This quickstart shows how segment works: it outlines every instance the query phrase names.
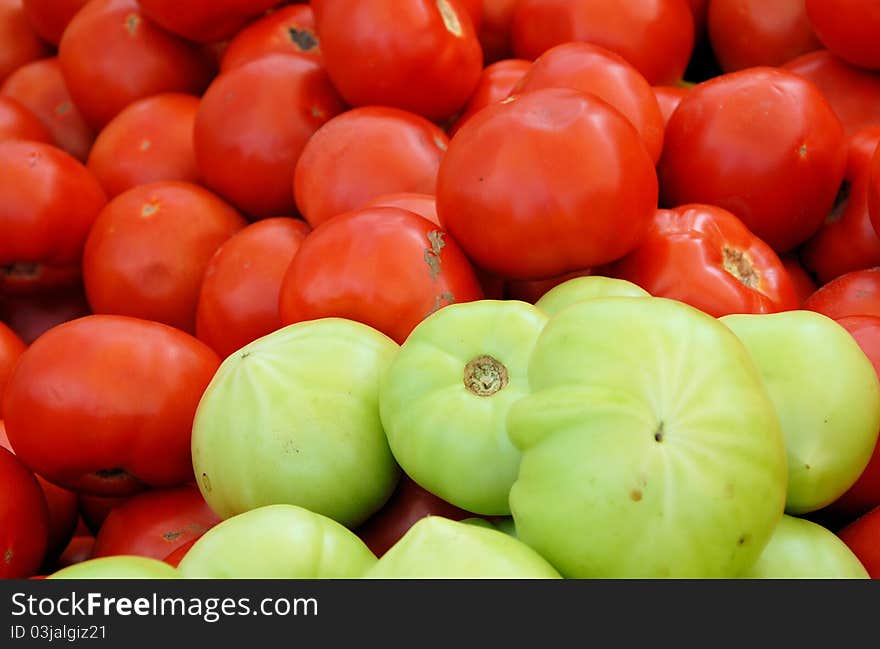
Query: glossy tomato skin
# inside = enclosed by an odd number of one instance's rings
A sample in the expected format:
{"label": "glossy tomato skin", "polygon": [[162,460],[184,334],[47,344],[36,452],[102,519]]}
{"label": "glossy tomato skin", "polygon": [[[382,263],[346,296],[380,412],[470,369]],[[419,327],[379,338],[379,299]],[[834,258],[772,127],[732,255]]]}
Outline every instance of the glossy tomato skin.
{"label": "glossy tomato skin", "polygon": [[216,251],[227,239],[247,225],[247,221],[232,207],[211,192],[197,185],[174,181],[137,186],[113,199],[99,215],[90,232],[83,255],[83,277],[90,306],[95,313],[126,315],[164,323],[190,333],[194,333],[199,293],[206,268]]}
{"label": "glossy tomato skin", "polygon": [[308,4],[296,4],[282,7],[255,21],[237,33],[229,43],[223,54],[220,65],[221,73],[271,54],[299,54],[320,62],[322,58],[320,45],[315,29],[314,13]]}
{"label": "glossy tomato skin", "polygon": [[0,420],[2,420],[2,398],[8,381],[15,364],[26,348],[25,344],[14,331],[0,320]]}
{"label": "glossy tomato skin", "polygon": [[823,48],[814,33],[806,12],[804,0],[778,0],[769,3],[764,0],[713,0],[708,7],[708,32],[713,51],[723,71],[730,72],[756,66],[779,66],[803,54]]}
{"label": "glossy tomato skin", "polygon": [[664,132],[672,114],[684,98],[689,92],[689,88],[678,86],[654,86],[653,89],[664,123]]}
{"label": "glossy tomato skin", "polygon": [[880,32],[880,11],[875,0],[838,0],[831,2],[820,0],[806,0],[806,10],[813,28],[821,42],[836,55],[853,65],[874,70],[880,70],[880,41],[877,37]]}
{"label": "glossy tomato skin", "polygon": [[638,131],[651,158],[656,164],[662,150],[664,126],[663,117],[652,88],[641,74],[622,57],[609,50],[594,44],[574,42],[555,46],[537,58],[530,69],[513,90],[513,94],[524,94],[538,89],[554,87],[568,87],[594,94],[621,112]]}
{"label": "glossy tomato skin", "polygon": [[77,12],[86,4],[89,0],[21,0],[25,14],[34,30],[46,41],[57,46],[65,29]]}
{"label": "glossy tomato skin", "polygon": [[819,287],[818,282],[807,269],[803,266],[797,253],[794,252],[785,254],[780,257],[793,283],[798,297],[799,303],[802,307],[805,302]]}
{"label": "glossy tomato skin", "polygon": [[837,201],[822,227],[801,249],[800,257],[805,266],[824,284],[843,274],[880,265],[880,239],[872,223],[869,211],[870,168],[873,155],[880,141],[880,124],[860,131],[850,139],[846,177]]}
{"label": "glossy tomato skin", "polygon": [[35,477],[10,451],[0,447],[0,553],[5,558],[0,563],[0,579],[14,579],[27,578],[37,574],[46,553],[49,526],[46,502]]}
{"label": "glossy tomato skin", "polygon": [[566,88],[549,88],[514,97],[508,101],[487,107],[467,122],[452,140],[438,176],[437,206],[441,222],[477,266],[507,279],[542,279],[614,261],[632,250],[645,233],[657,206],[657,184],[655,168],[636,130],[621,113],[597,97]]}
{"label": "glossy tomato skin", "polygon": [[599,45],[617,53],[639,70],[652,85],[674,84],[682,79],[694,46],[694,18],[685,0],[521,0],[516,8],[512,27],[514,52],[520,58],[535,59],[553,46],[572,41],[583,41]]}
{"label": "glossy tomato skin", "polygon": [[816,232],[831,209],[845,172],[846,158],[846,139],[840,122],[825,99],[813,84],[796,75],[774,68],[763,67],[727,74],[697,85],[682,101],[671,117],[667,127],[663,155],[659,165],[662,205],[672,207],[688,203],[713,204],[733,212],[756,235],[780,253],[794,248]]}
{"label": "glossy tomato skin", "polygon": [[293,171],[306,143],[321,126],[344,110],[345,106],[320,64],[305,57],[294,55],[271,55],[229,71],[216,79],[204,95],[196,119],[194,134],[194,146],[201,176],[206,184],[254,219],[294,213],[296,208],[292,190]]}
{"label": "glossy tomato skin", "polygon": [[179,93],[166,93],[136,101],[125,108],[100,132],[89,154],[87,166],[95,174],[110,199],[135,186],[160,181],[184,181],[194,183],[200,179],[192,141],[195,119],[199,105],[199,97]]}
{"label": "glossy tomato skin", "polygon": [[179,487],[166,489],[154,489],[134,496],[110,512],[97,534],[92,557],[123,555],[143,556],[161,560],[182,545],[199,536],[222,520],[209,508],[196,485],[187,485]]}
{"label": "glossy tomato skin", "polygon": [[184,3],[177,0],[138,0],[145,14],[164,28],[183,37],[197,42],[210,43],[230,38],[238,32],[250,19],[258,16],[275,5],[279,4],[279,0],[188,0]]}
{"label": "glossy tomato skin", "polygon": [[870,165],[868,183],[868,202],[869,216],[876,233],[880,236],[880,144],[875,151]]}
{"label": "glossy tomato skin", "polygon": [[306,223],[297,219],[279,217],[264,220],[251,224],[227,240],[217,251],[208,264],[200,290],[196,323],[197,338],[210,345],[222,359],[251,342],[280,328],[279,299],[282,281],[289,265],[311,229]]}
{"label": "glossy tomato skin", "polygon": [[401,344],[417,324],[430,314],[449,304],[479,300],[483,294],[471,264],[453,239],[434,224],[409,211],[390,207],[376,207],[357,210],[337,216],[315,229],[304,241],[289,267],[281,287],[280,311],[283,325],[327,317],[347,318],[369,325]]}
{"label": "glossy tomato skin", "polygon": [[207,86],[214,72],[213,62],[205,51],[197,46],[163,30],[143,15],[137,0],[91,0],[71,21],[60,42],[58,56],[65,82],[76,105],[86,120],[94,129],[99,130],[130,103],[139,99],[165,92],[200,94]]}
{"label": "glossy tomato skin", "polygon": [[385,194],[372,199],[361,207],[396,207],[410,211],[430,221],[439,227],[440,225],[436,207],[436,197],[432,194],[410,193],[405,192],[399,193]]}
{"label": "glossy tomato skin", "polygon": [[0,319],[4,322],[28,345],[50,328],[71,320],[91,314],[81,279],[70,286],[62,286],[46,289],[42,288],[36,292],[0,295]]}
{"label": "glossy tomato skin", "polygon": [[804,308],[821,313],[833,319],[859,315],[880,316],[880,267],[845,273],[819,288],[804,304]]}
{"label": "glossy tomato skin", "polygon": [[41,40],[31,26],[23,9],[21,0],[0,0],[0,82],[20,66],[34,60],[49,56],[50,50],[47,44]]}
{"label": "glossy tomato skin", "polygon": [[838,535],[857,556],[869,574],[872,579],[880,579],[880,507],[877,507],[843,528]]}
{"label": "glossy tomato skin", "polygon": [[392,192],[434,193],[440,162],[448,146],[448,138],[440,128],[419,115],[391,107],[371,106],[351,110],[335,117],[318,130],[305,146],[293,173],[293,192],[300,212],[313,228],[335,216],[359,207],[372,198]]}
{"label": "glossy tomato skin", "polygon": [[797,309],[799,301],[790,277],[775,252],[753,234],[731,212],[709,205],[687,205],[671,210],[658,210],[651,229],[637,249],[608,269],[612,276],[635,283],[653,295],[682,301],[715,317],[733,314],[768,313]]}
{"label": "glossy tomato skin", "polygon": [[484,107],[502,100],[508,97],[518,83],[532,66],[532,62],[524,59],[504,59],[488,65],[483,71],[475,90],[455,121],[448,130],[450,137],[454,135],[466,121]]}
{"label": "glossy tomato skin", "polygon": [[514,13],[518,0],[483,0],[481,23],[478,32],[479,39],[484,55],[484,63],[489,64],[514,56],[511,39],[512,25]]}
{"label": "glossy tomato skin", "polygon": [[183,332],[162,324],[121,316],[93,315],[60,325],[44,334],[23,354],[9,382],[4,399],[4,416],[9,440],[22,462],[50,481],[80,493],[117,496],[133,493],[147,486],[175,486],[193,479],[190,451],[190,436],[195,411],[202,394],[221,362],[211,348]]}
{"label": "glossy tomato skin", "polygon": [[11,139],[21,139],[53,144],[54,140],[48,130],[38,118],[18,101],[10,97],[0,95],[0,141]]}
{"label": "glossy tomato skin", "polygon": [[483,63],[482,52],[472,23],[457,0],[336,0],[313,5],[325,66],[335,86],[351,106],[381,105],[394,107],[416,113],[436,122],[448,118],[464,106],[479,80]]}

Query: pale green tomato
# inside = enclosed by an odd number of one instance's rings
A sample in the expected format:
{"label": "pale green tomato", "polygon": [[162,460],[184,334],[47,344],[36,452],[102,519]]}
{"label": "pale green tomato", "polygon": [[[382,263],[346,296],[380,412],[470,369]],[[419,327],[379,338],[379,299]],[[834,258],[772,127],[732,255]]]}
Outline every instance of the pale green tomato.
{"label": "pale green tomato", "polygon": [[781,421],[786,445],[789,478],[786,511],[793,514],[815,511],[831,503],[848,490],[861,474],[871,457],[880,427],[880,385],[871,363],[850,334],[832,319],[810,311],[791,311],[776,314],[727,316],[721,319],[745,343],[762,374]]}
{"label": "pale green tomato", "polygon": [[541,311],[525,302],[484,300],[451,305],[434,313],[416,327],[402,346],[382,381],[379,400],[382,421],[394,456],[407,475],[429,492],[467,511],[487,515],[505,515],[510,513],[508,495],[517,474],[521,454],[507,438],[506,417],[511,404],[528,392],[527,363],[534,344],[547,319]]}
{"label": "pale green tomato", "polygon": [[756,560],[784,511],[786,467],[781,427],[758,372],[741,342],[717,320],[681,302],[660,298],[613,297],[590,300],[573,305],[552,318],[538,339],[528,370],[533,393],[512,406],[508,420],[511,439],[523,452],[519,476],[509,495],[518,538],[534,548],[568,578],[733,578]]}
{"label": "pale green tomato", "polygon": [[552,318],[565,308],[573,304],[586,300],[607,297],[650,297],[649,293],[634,283],[624,280],[599,276],[587,276],[574,278],[556,286],[545,294],[537,301],[535,306]]}
{"label": "pale green tomato", "polygon": [[810,521],[785,515],[780,522],[757,562],[742,574],[743,579],[868,579],[869,575],[860,561],[842,540],[829,530]]}
{"label": "pale green tomato", "polygon": [[461,522],[501,531],[511,536],[516,537],[515,525],[511,516],[498,518],[491,521],[479,517],[475,517],[464,519]]}
{"label": "pale green tomato", "polygon": [[415,523],[400,540],[383,555],[371,570],[366,573],[365,578],[382,579],[559,579],[560,575],[547,561],[527,545],[500,531],[480,525],[454,521],[438,516],[428,516]]}
{"label": "pale green tomato", "polygon": [[273,505],[252,510],[225,520],[209,530],[197,540],[180,562],[178,568],[183,577],[201,579],[359,579],[376,561],[376,557],[358,537],[346,527],[329,518],[293,505]]}
{"label": "pale green tomato", "polygon": [[123,555],[117,555],[92,559],[69,566],[47,576],[47,579],[110,579],[114,580],[131,579],[178,579],[183,577],[180,572],[168,564],[155,559],[137,556]]}
{"label": "pale green tomato", "polygon": [[329,318],[290,325],[248,345],[226,359],[207,388],[196,412],[192,440],[193,467],[202,493],[214,512],[225,518],[270,504],[293,504],[327,516],[353,529],[386,503],[401,474],[393,458],[379,417],[378,396],[380,378],[399,348],[390,338],[363,324],[343,319]]}

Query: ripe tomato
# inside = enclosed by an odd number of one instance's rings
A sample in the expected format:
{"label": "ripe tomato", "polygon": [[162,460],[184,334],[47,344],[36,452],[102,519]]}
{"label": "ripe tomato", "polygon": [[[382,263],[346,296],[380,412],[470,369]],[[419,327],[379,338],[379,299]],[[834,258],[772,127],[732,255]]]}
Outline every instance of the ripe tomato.
{"label": "ripe tomato", "polygon": [[868,69],[880,70],[880,12],[877,0],[836,0],[832,3],[825,0],[806,0],[806,9],[811,23],[819,39],[830,51],[851,64]]}
{"label": "ripe tomato", "polygon": [[880,239],[871,221],[868,204],[871,160],[880,140],[880,124],[859,131],[850,141],[846,176],[834,208],[826,218],[822,228],[801,248],[800,257],[805,266],[815,274],[820,283],[824,284],[843,274],[880,265]]}
{"label": "ripe tomato", "polygon": [[518,0],[483,0],[481,22],[478,32],[478,36],[484,55],[485,63],[490,64],[513,56],[511,37],[512,25],[514,13]]}
{"label": "ripe tomato", "polygon": [[136,0],[91,0],[71,21],[60,42],[58,56],[64,78],[73,100],[89,124],[96,129],[102,128],[124,108],[135,100],[165,92],[200,94],[208,84],[214,71],[213,63],[205,50],[166,32],[144,17]]}
{"label": "ripe tomato", "polygon": [[223,358],[251,342],[280,328],[279,299],[282,280],[294,256],[311,229],[304,221],[288,218],[270,218],[250,225],[228,239],[218,250],[207,266],[199,295],[196,325],[197,337],[209,345]]}
{"label": "ripe tomato", "polygon": [[178,0],[138,0],[144,14],[169,31],[197,42],[210,43],[230,38],[238,32],[250,19],[258,16],[275,5],[279,4],[279,0],[187,0],[183,3]]}
{"label": "ripe tomato", "polygon": [[788,273],[791,279],[798,297],[799,303],[802,306],[807,299],[819,288],[817,281],[802,264],[797,253],[792,252],[784,254],[780,258]]}
{"label": "ripe tomato", "polygon": [[664,132],[671,116],[681,102],[687,95],[690,89],[686,87],[678,86],[654,86],[653,89],[664,123]]}
{"label": "ripe tomato", "polygon": [[134,496],[110,512],[97,534],[92,557],[127,555],[142,556],[161,560],[182,545],[197,538],[221,520],[208,506],[197,486],[188,485],[169,489],[154,489]]}
{"label": "ripe tomato", "polygon": [[176,568],[189,550],[201,536],[201,535],[191,538],[165,557],[163,559],[164,562]]}
{"label": "ripe tomato", "polygon": [[842,126],[828,103],[815,86],[801,77],[778,68],[754,68],[724,75],[698,85],[690,91],[670,118],[659,171],[663,206],[697,203],[716,205],[737,215],[752,232],[779,252],[786,252],[806,240],[816,232],[832,207],[845,172],[846,142]]}
{"label": "ripe tomato", "polygon": [[849,316],[862,315],[880,316],[880,267],[850,272],[840,276],[818,289],[804,304],[805,309],[816,311],[834,319],[838,319]]}
{"label": "ripe tomato", "polygon": [[21,0],[27,18],[34,30],[46,41],[57,46],[65,29],[76,13],[86,4],[89,0]]}
{"label": "ripe tomato", "polygon": [[92,553],[95,541],[95,537],[88,535],[75,535],[61,554],[55,563],[54,568],[59,570],[66,567],[80,563],[92,558]]}
{"label": "ripe tomato", "polygon": [[759,66],[779,66],[803,54],[823,48],[814,33],[806,13],[804,0],[777,0],[768,3],[764,0],[713,0],[708,7],[708,33],[713,51],[722,70],[728,72]]}
{"label": "ripe tomato", "polygon": [[393,193],[379,196],[369,201],[360,207],[394,207],[404,209],[412,212],[430,221],[439,227],[440,225],[436,207],[436,200],[435,196],[431,194],[409,193]]}
{"label": "ripe tomato", "polygon": [[9,377],[16,362],[26,348],[25,343],[18,337],[14,331],[0,320],[0,419],[2,419],[2,399]]}
{"label": "ripe tomato", "polygon": [[271,55],[237,68],[219,76],[204,95],[196,119],[194,134],[195,152],[202,178],[208,186],[230,201],[252,218],[263,218],[293,213],[295,209],[291,180],[296,164],[305,145],[318,128],[345,108],[320,64],[300,55]]}
{"label": "ripe tomato", "polygon": [[90,152],[87,165],[100,182],[110,198],[136,186],[158,181],[178,180],[196,183],[199,177],[192,140],[195,120],[200,100],[195,96],[177,93],[157,95],[132,103],[111,120],[98,136]]}
{"label": "ripe tomato", "polygon": [[9,295],[0,294],[0,318],[28,345],[50,328],[71,320],[91,314],[81,280],[72,285],[45,289],[41,288],[39,292]]}
{"label": "ripe tomato", "polygon": [[46,552],[49,526],[46,502],[34,475],[8,450],[0,447],[0,554],[4,558],[0,563],[0,579],[20,579],[35,575],[40,567]]}
{"label": "ripe tomato", "polygon": [[23,10],[21,0],[0,0],[0,83],[16,69],[26,63],[50,55],[49,47],[41,40],[30,24]]}
{"label": "ripe tomato", "polygon": [[114,509],[122,505],[129,500],[132,496],[119,497],[109,497],[95,496],[84,494],[80,494],[80,515],[84,525],[94,536],[98,533],[105,520]]}
{"label": "ripe tomato", "polygon": [[65,84],[57,58],[47,58],[24,65],[9,76],[0,89],[0,93],[17,100],[36,115],[52,135],[55,144],[79,160],[85,162],[95,137],[93,130],[87,124],[72,100]]}
{"label": "ripe tomato", "polygon": [[335,117],[317,131],[304,147],[293,176],[293,191],[300,213],[314,227],[339,214],[351,210],[380,195],[395,192],[434,193],[439,165],[448,145],[448,138],[440,128],[418,115],[394,108],[375,106],[354,109]]}
{"label": "ripe tomato", "polygon": [[460,13],[464,10],[457,0],[336,0],[312,5],[315,10],[316,23],[325,65],[334,85],[351,106],[383,105],[410,111],[436,121],[450,117],[463,107],[476,86],[482,70],[482,54],[472,21]]}
{"label": "ripe tomato", "polygon": [[101,213],[91,229],[83,254],[83,277],[89,302],[95,313],[126,315],[164,323],[194,334],[199,293],[206,268],[218,248],[235,233],[248,225],[237,211],[206,189],[189,183],[170,181],[138,186],[114,198]]}
{"label": "ripe tomato", "polygon": [[482,27],[483,11],[483,0],[453,0],[453,3],[457,3],[463,11],[470,19],[475,32],[478,33]]}
{"label": "ripe tomato", "polygon": [[710,205],[686,205],[673,210],[658,210],[649,233],[632,253],[612,265],[608,271],[612,276],[635,283],[653,295],[682,301],[715,317],[733,314],[768,313],[797,309],[800,304],[793,284],[779,257],[768,245],[752,234],[740,220],[728,211]]}
{"label": "ripe tomato", "polygon": [[693,16],[685,0],[520,0],[515,10],[512,29],[514,52],[520,58],[535,59],[553,46],[572,41],[583,41],[602,46],[620,55],[641,72],[651,85],[670,85],[681,80],[691,56],[695,41]]}
{"label": "ripe tomato", "polygon": [[8,437],[19,458],[47,480],[78,492],[114,496],[132,494],[146,486],[175,486],[193,479],[189,442],[195,410],[203,392],[219,366],[220,359],[209,347],[183,332],[161,324],[122,316],[93,315],[61,325],[45,333],[24,352],[7,386],[3,408]]}
{"label": "ripe tomato", "polygon": [[819,50],[799,57],[785,64],[784,68],[810,80],[817,86],[829,102],[843,124],[848,137],[868,126],[880,124],[880,76],[847,64],[826,50]]}
{"label": "ripe tomato", "polygon": [[47,269],[77,269],[88,232],[106,200],[103,191],[91,173],[81,164],[66,153],[50,145],[28,141],[9,140],[0,143],[0,229],[3,233],[0,243],[0,285],[12,280],[20,286],[25,284],[35,288],[55,282]]}
{"label": "ripe tomato", "polygon": [[878,145],[873,155],[869,170],[868,205],[870,218],[876,233],[880,236],[880,145]]}
{"label": "ripe tomato", "polygon": [[507,59],[493,63],[485,68],[475,89],[467,103],[456,120],[448,130],[450,137],[454,135],[468,119],[484,107],[507,98],[532,65],[530,61],[522,59]]}
{"label": "ripe tomato", "polygon": [[513,94],[523,94],[544,88],[557,87],[568,87],[594,94],[621,112],[638,131],[651,158],[656,164],[662,150],[664,126],[662,114],[652,88],[641,74],[622,57],[609,50],[593,44],[573,42],[553,47],[536,59],[533,65],[513,90]]}
{"label": "ripe tomato", "polygon": [[19,139],[36,141],[53,144],[52,136],[40,120],[28,109],[16,100],[10,97],[0,95],[0,141],[11,139]]}
{"label": "ripe tomato", "polygon": [[485,108],[466,123],[453,139],[443,160],[438,179],[437,204],[440,221],[478,267],[508,279],[542,279],[614,261],[634,248],[646,231],[657,206],[657,184],[654,166],[636,130],[617,110],[595,96],[564,87],[539,90]]}
{"label": "ripe tomato", "polygon": [[406,210],[388,207],[359,209],[333,218],[310,233],[293,259],[282,283],[280,305],[283,325],[326,317],[341,317],[365,323],[401,344],[417,324],[430,314],[449,304],[481,299],[483,295],[473,269],[456,242],[434,224]]}
{"label": "ripe tomato", "polygon": [[255,21],[237,33],[229,43],[221,59],[220,68],[221,73],[271,54],[298,54],[311,58],[317,62],[321,62],[321,49],[315,30],[314,12],[307,3],[282,7]]}
{"label": "ripe tomato", "polygon": [[872,579],[880,579],[880,507],[877,507],[848,525],[839,532],[839,536],[860,560]]}

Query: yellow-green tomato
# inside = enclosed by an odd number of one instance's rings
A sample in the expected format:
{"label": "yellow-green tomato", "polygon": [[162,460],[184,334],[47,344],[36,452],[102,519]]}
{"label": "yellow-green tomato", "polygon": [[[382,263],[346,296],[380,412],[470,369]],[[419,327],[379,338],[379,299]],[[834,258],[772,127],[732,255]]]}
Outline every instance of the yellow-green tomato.
{"label": "yellow-green tomato", "polygon": [[358,537],[346,527],[327,517],[293,505],[273,505],[255,509],[228,519],[215,526],[198,539],[182,559],[178,568],[184,577],[203,579],[358,579],[376,562],[376,557]]}
{"label": "yellow-green tomato", "polygon": [[178,579],[183,577],[180,572],[168,564],[155,559],[131,555],[118,555],[91,559],[64,568],[48,576],[47,579],[111,579],[115,580],[130,579]]}
{"label": "yellow-green tomato", "polygon": [[509,535],[490,527],[451,520],[436,516],[428,516],[419,521],[366,573],[365,578],[380,579],[557,579],[561,576],[549,563],[531,548]]}
{"label": "yellow-green tomato", "polygon": [[743,344],[719,321],[681,302],[661,298],[612,297],[589,300],[570,306],[551,319],[539,337],[528,368],[532,392],[511,408],[508,421],[511,438],[523,453],[519,476],[509,496],[518,538],[533,547],[567,578],[734,578],[757,559],[783,513],[786,484],[786,463],[780,424],[760,376]]}
{"label": "yellow-green tomato", "polygon": [[197,410],[193,427],[192,452],[195,476],[208,505],[224,519],[269,504],[293,504],[324,515],[352,528],[364,521],[387,501],[401,474],[393,458],[379,417],[379,380],[399,348],[390,338],[363,324],[335,317],[290,325],[248,345],[226,359],[207,388]]}
{"label": "yellow-green tomato", "polygon": [[526,302],[484,300],[448,306],[431,315],[416,327],[402,346],[383,379],[380,394],[381,418],[394,456],[407,475],[426,490],[462,509],[484,515],[509,515],[508,494],[517,474],[521,454],[507,438],[506,417],[511,404],[528,392],[527,365],[532,348],[547,319],[541,311]]}
{"label": "yellow-green tomato", "polygon": [[868,579],[869,575],[860,561],[841,539],[829,530],[811,521],[786,515],[782,518],[769,542],[757,562],[741,575],[746,579]]}
{"label": "yellow-green tomato", "polygon": [[793,514],[815,511],[831,503],[848,490],[861,474],[871,457],[880,427],[880,384],[870,361],[849,333],[832,319],[812,311],[792,311],[766,315],[741,315],[727,316],[721,319],[745,344],[761,372],[782,424],[787,452],[789,478],[786,511]]}
{"label": "yellow-green tomato", "polygon": [[537,301],[535,306],[551,317],[556,315],[564,308],[585,300],[606,297],[650,297],[649,293],[637,285],[625,280],[600,276],[586,276],[574,278],[558,285],[549,291]]}

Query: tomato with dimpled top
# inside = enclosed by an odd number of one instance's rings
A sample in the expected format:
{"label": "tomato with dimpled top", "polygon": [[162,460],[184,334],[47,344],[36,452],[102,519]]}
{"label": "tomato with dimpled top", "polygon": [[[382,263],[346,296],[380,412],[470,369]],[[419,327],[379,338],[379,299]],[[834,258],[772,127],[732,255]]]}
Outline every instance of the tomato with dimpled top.
{"label": "tomato with dimpled top", "polygon": [[469,118],[486,106],[502,100],[509,96],[516,85],[531,67],[532,62],[522,59],[506,59],[488,65],[483,71],[479,82],[467,103],[448,131],[451,138]]}
{"label": "tomato with dimpled top", "polygon": [[237,33],[227,46],[221,58],[220,67],[221,73],[271,54],[299,54],[321,62],[321,52],[315,29],[314,13],[308,4],[298,4],[282,7],[255,21]]}
{"label": "tomato with dimpled top", "polygon": [[862,315],[880,316],[880,267],[850,272],[840,276],[820,287],[804,304],[805,309],[816,311],[834,319],[838,319],[849,316]]}
{"label": "tomato with dimpled top", "polygon": [[179,0],[138,0],[144,14],[166,29],[183,37],[197,42],[212,43],[232,37],[251,19],[278,4],[280,0],[187,0],[183,3]]}
{"label": "tomato with dimpled top", "polygon": [[806,9],[811,23],[820,41],[832,52],[853,65],[874,70],[880,70],[880,40],[877,36],[880,32],[880,4],[875,0],[836,0],[832,2],[825,0],[806,0]]}
{"label": "tomato with dimpled top", "polygon": [[30,24],[23,9],[21,0],[0,0],[0,83],[4,80],[9,74],[24,64],[50,55],[50,49],[39,37]]}
{"label": "tomato with dimpled top", "polygon": [[0,141],[11,139],[21,139],[42,142],[53,145],[54,141],[48,130],[36,116],[19,102],[11,97],[0,95]]}
{"label": "tomato with dimpled top", "polygon": [[57,46],[67,26],[77,12],[86,4],[89,0],[21,0],[26,15],[32,27],[46,41]]}
{"label": "tomato with dimpled top", "polygon": [[39,570],[46,551],[49,527],[47,506],[42,492],[35,477],[19,460],[14,454],[4,448],[0,448],[0,555],[3,559],[0,563],[0,579],[16,579],[31,577]]}

